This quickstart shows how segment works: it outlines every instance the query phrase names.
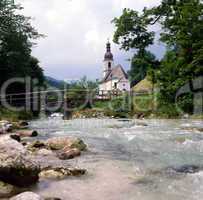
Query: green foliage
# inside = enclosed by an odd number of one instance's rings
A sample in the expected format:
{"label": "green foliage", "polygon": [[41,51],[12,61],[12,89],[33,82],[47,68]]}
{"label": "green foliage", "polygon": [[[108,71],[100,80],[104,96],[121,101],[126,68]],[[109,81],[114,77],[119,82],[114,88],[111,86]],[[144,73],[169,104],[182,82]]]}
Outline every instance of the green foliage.
{"label": "green foliage", "polygon": [[182,94],[179,98],[178,96],[177,103],[177,105],[180,110],[180,111],[185,112],[191,114],[193,114],[193,94],[191,93],[187,93],[183,95]]}
{"label": "green foliage", "polygon": [[17,111],[13,112],[15,111],[11,111],[7,109],[1,108],[0,109],[0,120],[16,121],[23,120],[31,120],[33,117],[32,113],[24,111],[19,112]]}
{"label": "green foliage", "polygon": [[[162,0],[159,5],[149,9],[144,8],[143,13],[139,15],[136,11],[128,9],[124,9],[123,13],[120,18],[115,18],[113,21],[116,26],[116,30],[114,36],[114,42],[121,44],[121,48],[126,50],[135,49],[139,52],[133,57],[130,72],[131,81],[135,80],[139,81],[141,79],[147,74],[151,77],[152,82],[157,84],[160,89],[160,94],[159,98],[161,113],[169,112],[169,116],[173,115],[177,116],[177,110],[170,110],[176,103],[185,111],[190,113],[192,109],[193,98],[190,93],[180,97],[175,103],[177,91],[183,86],[189,82],[191,91],[194,93],[192,81],[196,78],[203,75],[203,4],[201,0]],[[160,40],[167,45],[168,49],[160,64],[152,57],[146,54],[146,47],[147,47],[154,42],[154,33],[149,31],[149,27],[156,24],[161,25],[162,28]]]}
{"label": "green foliage", "polygon": [[130,77],[132,85],[134,85],[138,82],[145,78],[148,69],[153,68],[157,65],[157,62],[155,56],[150,52],[145,49],[150,45],[153,44],[154,36],[154,32],[149,32],[148,29],[147,18],[143,15],[141,15],[137,12],[133,10],[129,9],[124,9],[122,14],[119,18],[115,18],[112,22],[116,25],[116,30],[114,34],[114,42],[118,44],[120,44],[121,48],[127,51],[131,49],[134,49],[138,52],[134,54],[134,55],[131,62],[131,69],[129,72]]}
{"label": "green foliage", "polygon": [[124,9],[122,14],[119,18],[115,18],[112,22],[116,25],[116,30],[114,34],[114,42],[118,44],[121,44],[121,49],[127,50],[127,51],[133,48],[134,49],[138,49],[136,50],[143,51],[148,45],[153,44],[154,34],[155,33],[147,31],[147,26],[145,17],[141,15],[137,12],[133,10],[129,9]]}
{"label": "green foliage", "polygon": [[154,107],[154,100],[153,95],[148,94],[144,94],[142,95],[134,96],[133,99],[133,113],[139,115],[149,116],[153,111]]}
{"label": "green foliage", "polygon": [[155,20],[157,22],[161,23],[162,27],[161,40],[171,47],[175,50],[177,55],[175,64],[174,68],[178,72],[179,82],[181,78],[183,85],[187,81],[191,80],[198,76],[203,75],[203,33],[203,20],[202,16],[203,12],[203,6],[202,1],[198,0],[187,0],[185,1],[181,0],[171,1],[167,0],[163,0],[160,6],[152,8],[154,9],[145,10],[145,14],[149,17],[151,22]]}
{"label": "green foliage", "polygon": [[33,39],[36,39],[41,36],[30,24],[30,18],[23,16],[19,11],[23,9],[20,5],[15,5],[12,1],[6,0],[1,0],[0,3],[0,74],[1,72],[0,81],[0,86],[6,81],[11,78],[18,77],[24,77],[28,76],[32,78],[37,78],[41,86],[44,81],[43,71],[39,66],[39,61],[31,56],[31,49],[33,45]]}
{"label": "green foliage", "polygon": [[155,113],[155,116],[162,118],[167,118],[165,119],[172,118],[176,118],[180,116],[180,113],[177,108],[175,104],[163,102],[162,103],[161,105],[160,103]]}
{"label": "green foliage", "polygon": [[93,104],[93,107],[100,110],[103,110],[105,115],[110,117],[123,118],[127,118],[131,117],[132,113],[132,106],[131,97],[127,94],[122,95],[124,96],[114,98],[110,100],[106,101],[97,101],[97,102]]}
{"label": "green foliage", "polygon": [[174,102],[175,100],[175,96],[178,88],[179,88],[184,84],[181,79],[180,81],[179,78],[179,73],[177,65],[177,56],[175,51],[167,51],[167,52],[161,63],[159,70],[156,70],[155,73],[156,79],[155,79],[158,84],[159,89],[161,94],[160,97],[162,100],[163,101],[170,102]]}
{"label": "green foliage", "polygon": [[93,107],[97,109],[102,109],[103,111],[104,108],[108,108],[109,101],[105,100],[107,101],[101,100],[99,102],[99,100],[95,102],[94,101]]}
{"label": "green foliage", "polygon": [[68,85],[68,90],[66,95],[67,99],[69,99],[71,106],[78,109],[83,108],[91,108],[92,104],[91,101],[94,97],[96,95],[96,91],[98,87],[98,82],[96,81],[91,81],[86,79],[88,78],[84,77],[82,79],[76,82],[70,83]]}
{"label": "green foliage", "polygon": [[97,109],[101,111],[103,111],[105,116],[121,118],[129,118],[132,114],[132,105],[131,98],[129,95],[125,94],[125,95],[111,99],[112,100],[105,100],[97,101],[93,104],[93,108]]}
{"label": "green foliage", "polygon": [[144,51],[144,53],[142,54],[139,53],[134,55],[131,62],[131,68],[129,72],[129,76],[130,76],[131,83],[137,83],[144,79],[146,76],[149,69],[154,69],[156,66],[156,59],[154,55],[150,52],[148,51]]}

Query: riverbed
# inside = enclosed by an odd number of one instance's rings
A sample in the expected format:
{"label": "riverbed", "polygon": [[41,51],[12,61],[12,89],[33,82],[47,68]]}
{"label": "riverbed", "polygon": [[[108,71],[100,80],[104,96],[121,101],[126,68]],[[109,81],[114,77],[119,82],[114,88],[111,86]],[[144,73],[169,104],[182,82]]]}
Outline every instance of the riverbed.
{"label": "riverbed", "polygon": [[[43,196],[51,196],[60,198],[64,200],[184,200],[199,200],[203,199],[203,171],[201,170],[203,166],[203,134],[197,130],[191,130],[187,127],[203,127],[202,121],[194,120],[145,120],[141,121],[133,120],[101,119],[78,119],[66,121],[59,119],[39,119],[31,122],[31,128],[39,132],[39,139],[45,139],[56,136],[72,136],[82,138],[88,145],[88,151],[82,154],[82,156],[71,161],[78,167],[87,169],[88,173],[84,176],[80,177],[68,178],[64,180],[54,181],[49,181],[41,180],[37,186],[31,189],[35,192]],[[176,172],[183,166],[198,166],[200,169],[194,173],[188,173]]]}

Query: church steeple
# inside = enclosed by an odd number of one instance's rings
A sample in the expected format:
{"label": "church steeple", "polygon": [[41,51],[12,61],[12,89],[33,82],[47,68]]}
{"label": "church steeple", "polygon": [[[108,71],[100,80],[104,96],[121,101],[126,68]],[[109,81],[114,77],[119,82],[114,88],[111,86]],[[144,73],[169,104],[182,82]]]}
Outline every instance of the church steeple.
{"label": "church steeple", "polygon": [[111,42],[110,44],[109,39],[106,45],[106,52],[104,58],[105,61],[109,61],[107,60],[113,61],[113,54],[111,52]]}
{"label": "church steeple", "polygon": [[111,71],[114,66],[113,60],[114,60],[113,58],[113,54],[111,52],[111,42],[110,44],[109,39],[106,44],[106,52],[104,56],[104,64],[103,77],[106,77],[107,74],[111,72]]}
{"label": "church steeple", "polygon": [[106,45],[107,52],[111,52],[111,45],[109,41],[109,38]]}

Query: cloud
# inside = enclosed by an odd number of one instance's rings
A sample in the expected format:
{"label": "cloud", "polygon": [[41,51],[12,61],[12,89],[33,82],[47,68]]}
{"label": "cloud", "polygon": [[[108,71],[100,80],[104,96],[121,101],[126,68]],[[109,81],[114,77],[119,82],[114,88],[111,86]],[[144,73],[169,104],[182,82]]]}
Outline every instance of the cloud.
{"label": "cloud", "polygon": [[[105,45],[107,38],[112,38],[114,27],[111,21],[114,17],[121,15],[123,8],[128,7],[141,11],[144,6],[152,6],[158,4],[161,0],[82,0],[18,0],[25,8],[23,12],[27,15],[34,17],[33,24],[40,32],[48,36],[47,37],[39,40],[37,45],[33,50],[33,55],[37,57],[41,62],[41,65],[45,71],[46,74],[60,79],[80,77],[80,76],[85,75],[92,78],[99,78],[101,75],[102,65],[102,61],[105,49]],[[127,70],[129,67],[129,63],[124,60],[130,57],[130,54],[119,50],[118,46],[113,45],[112,49],[114,56],[117,60],[114,62],[121,62]]]}

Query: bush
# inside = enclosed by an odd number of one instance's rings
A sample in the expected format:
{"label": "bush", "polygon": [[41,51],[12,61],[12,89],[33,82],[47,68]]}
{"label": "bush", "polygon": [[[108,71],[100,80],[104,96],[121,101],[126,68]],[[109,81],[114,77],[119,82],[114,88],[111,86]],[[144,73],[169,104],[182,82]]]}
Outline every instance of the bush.
{"label": "bush", "polygon": [[180,116],[180,114],[175,104],[168,103],[164,102],[166,103],[159,103],[159,104],[156,111],[155,112],[155,113],[157,117],[166,118],[176,118]]}
{"label": "bush", "polygon": [[154,107],[154,102],[153,95],[149,94],[142,94],[144,95],[134,96],[133,99],[133,113],[139,115],[145,116],[149,116],[153,111]]}
{"label": "bush", "polygon": [[98,108],[103,110],[105,115],[111,117],[113,116],[117,118],[127,118],[131,116],[132,111],[132,107],[131,100],[130,96],[125,94],[126,95],[120,96],[122,97],[117,97],[108,101],[99,101],[95,103],[94,103],[93,107]]}
{"label": "bush", "polygon": [[193,94],[189,93],[184,95],[183,95],[177,99],[177,104],[180,109],[183,113],[193,114]]}
{"label": "bush", "polygon": [[0,120],[16,121],[21,120],[30,120],[34,117],[33,116],[30,112],[23,111],[19,112],[15,111],[11,111],[7,109],[3,108],[0,108]]}

